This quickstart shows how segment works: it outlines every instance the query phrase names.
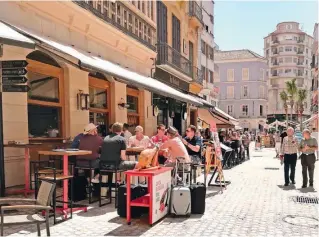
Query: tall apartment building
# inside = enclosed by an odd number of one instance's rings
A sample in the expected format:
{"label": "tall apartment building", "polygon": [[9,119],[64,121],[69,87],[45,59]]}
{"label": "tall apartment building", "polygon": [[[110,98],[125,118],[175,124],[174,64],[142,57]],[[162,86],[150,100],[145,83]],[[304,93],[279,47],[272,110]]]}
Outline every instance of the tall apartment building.
{"label": "tall apartment building", "polygon": [[[201,5],[201,1],[157,1],[157,53],[156,67],[154,76],[156,79],[165,83],[184,93],[199,94],[203,87],[203,80],[198,61],[200,54],[198,48],[200,41],[200,30],[203,26],[203,17]],[[156,122],[176,127],[182,135],[185,132],[187,123],[197,124],[197,109],[191,106],[187,106],[184,101],[172,99],[167,99],[164,95],[153,94],[153,104],[157,105],[159,109],[159,115]],[[189,121],[184,117],[185,111],[190,117]]]}
{"label": "tall apartment building", "polygon": [[266,74],[268,66],[265,58],[249,50],[245,49],[243,50],[221,51],[215,51],[215,64],[217,65],[215,73],[215,85],[220,88],[219,104],[219,108],[239,121],[239,125],[246,130],[255,131],[258,129],[261,130],[266,123],[267,107],[267,102],[268,98],[267,91],[268,89],[267,84],[268,78]]}
{"label": "tall apartment building", "polygon": [[[32,89],[27,93],[3,93],[3,111],[4,143],[12,140],[27,143],[34,141],[46,143],[49,147],[53,143],[59,143],[82,132],[85,125],[91,122],[99,125],[99,133],[104,136],[110,124],[117,122],[128,123],[133,131],[136,125],[142,125],[146,135],[154,135],[157,123],[166,119],[167,124],[185,129],[186,125],[190,123],[191,116],[202,103],[188,93],[198,94],[202,88],[201,72],[198,68],[198,28],[202,27],[202,12],[197,2],[189,1],[103,1],[99,0],[91,1],[0,1],[0,60],[27,60],[28,86]],[[24,179],[24,154],[21,149],[5,148],[6,186],[21,185]],[[156,61],[156,79],[162,78],[162,82],[151,77],[154,71]],[[49,135],[53,129],[60,132],[54,137]],[[167,112],[165,116],[157,111],[157,107]],[[38,156],[35,150],[30,153],[32,159]]]}
{"label": "tall apartment building", "polygon": [[316,23],[314,27],[313,35],[314,41],[312,47],[312,60],[311,65],[312,77],[311,98],[311,110],[312,116],[309,123],[310,123],[311,127],[315,129],[316,132],[318,132],[318,85],[319,81],[318,70],[319,59],[318,48],[318,35],[319,31],[318,30],[318,23]]}
{"label": "tall apartment building", "polygon": [[199,58],[201,66],[201,71],[203,74],[203,89],[201,92],[202,97],[216,107],[218,104],[219,88],[214,85],[214,50],[215,46],[214,35],[214,5],[215,5],[214,1],[202,1],[203,17],[204,26],[201,33],[201,48],[200,46],[201,53],[201,57]]}
{"label": "tall apartment building", "polygon": [[[268,62],[269,84],[269,96],[268,113],[269,123],[276,119],[281,120],[285,120],[285,112],[283,107],[283,103],[280,98],[280,92],[286,88],[286,82],[295,78],[296,78],[296,83],[298,88],[303,88],[309,91],[311,87],[311,73],[310,69],[311,57],[311,49],[313,41],[312,37],[301,30],[299,23],[295,22],[282,22],[277,25],[276,30],[264,38],[264,54]],[[305,110],[304,115],[306,119],[310,114],[310,105],[308,99],[304,106]],[[293,115],[293,120],[297,120],[297,114],[294,108]],[[289,115],[290,113],[290,107],[289,109]]]}

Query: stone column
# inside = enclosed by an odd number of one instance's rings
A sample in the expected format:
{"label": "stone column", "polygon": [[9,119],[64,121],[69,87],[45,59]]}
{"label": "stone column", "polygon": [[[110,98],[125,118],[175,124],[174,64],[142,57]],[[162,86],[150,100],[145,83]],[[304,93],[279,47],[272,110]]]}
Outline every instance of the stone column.
{"label": "stone column", "polygon": [[[4,144],[6,144],[10,141],[15,141],[23,143],[28,143],[28,110],[27,93],[5,92],[3,95],[3,126]],[[24,184],[24,149],[10,148],[5,148],[4,151],[5,173],[5,183],[6,187],[14,186]],[[0,55],[0,60],[26,60],[27,55],[33,51],[31,50],[7,45],[3,45],[3,56]]]}

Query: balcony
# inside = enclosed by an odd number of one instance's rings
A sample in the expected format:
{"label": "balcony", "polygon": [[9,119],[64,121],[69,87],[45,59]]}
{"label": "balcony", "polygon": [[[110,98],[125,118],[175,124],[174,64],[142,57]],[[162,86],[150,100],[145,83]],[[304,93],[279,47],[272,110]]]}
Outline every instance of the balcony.
{"label": "balcony", "polygon": [[166,43],[160,42],[157,45],[157,66],[166,70],[176,75],[176,74],[190,81],[193,77],[193,72],[192,63],[185,57],[181,55],[181,53],[174,49]]}
{"label": "balcony", "polygon": [[299,39],[298,38],[297,43],[304,43],[304,39]]}
{"label": "balcony", "polygon": [[292,72],[288,72],[284,73],[280,73],[279,76],[280,77],[295,77],[296,75],[296,73]]}
{"label": "balcony", "polygon": [[145,21],[134,12],[128,8],[120,1],[113,2],[109,1],[72,1],[76,4],[90,12],[99,18],[110,24],[127,35],[133,38],[152,50],[156,52],[156,29]]}
{"label": "balcony", "polygon": [[278,73],[272,73],[271,76],[274,77],[278,77]]}
{"label": "balcony", "polygon": [[297,53],[298,54],[304,54],[304,51],[302,51],[298,50]]}
{"label": "balcony", "polygon": [[302,65],[303,67],[304,63],[305,62],[297,62],[297,65],[300,66]]}
{"label": "balcony", "polygon": [[193,81],[194,82],[198,84],[203,85],[203,75],[201,71],[201,70],[194,66],[192,67]]}
{"label": "balcony", "polygon": [[273,62],[273,66],[278,66],[279,64],[279,62]]}
{"label": "balcony", "polygon": [[273,55],[277,55],[278,53],[278,51],[273,51],[272,53]]}
{"label": "balcony", "polygon": [[279,41],[276,39],[271,42],[274,44],[279,44]]}
{"label": "balcony", "polygon": [[203,15],[201,7],[200,7],[196,1],[189,1],[189,10],[188,15],[190,16],[191,20],[195,26],[199,26],[199,27],[203,25]]}

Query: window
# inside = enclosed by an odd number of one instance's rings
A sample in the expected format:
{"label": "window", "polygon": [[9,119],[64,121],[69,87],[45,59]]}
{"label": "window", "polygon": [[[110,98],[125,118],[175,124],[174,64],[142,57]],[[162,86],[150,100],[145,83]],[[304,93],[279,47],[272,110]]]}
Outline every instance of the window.
{"label": "window", "polygon": [[293,38],[296,42],[298,39],[298,37],[294,36]]}
{"label": "window", "polygon": [[286,48],[285,46],[285,51],[288,52],[292,51],[292,47],[291,46],[287,46]]}
{"label": "window", "polygon": [[209,70],[209,81],[210,83],[214,83],[214,72],[213,72]]}
{"label": "window", "polygon": [[279,63],[283,63],[283,58],[279,58]]}
{"label": "window", "polygon": [[230,115],[234,114],[233,113],[233,105],[228,105],[227,108],[227,113]]}
{"label": "window", "polygon": [[203,99],[207,101],[207,95],[203,95]]}
{"label": "window", "polygon": [[242,71],[242,80],[249,80],[249,68],[243,68]]}
{"label": "window", "polygon": [[138,7],[139,11],[141,9],[141,5],[140,2],[142,1],[138,0],[137,3],[138,1]]}
{"label": "window", "polygon": [[259,112],[260,116],[263,116],[264,115],[263,106],[264,105],[260,105]]}
{"label": "window", "polygon": [[260,80],[264,80],[264,75],[265,73],[263,68],[261,68],[260,71]]}
{"label": "window", "polygon": [[293,71],[290,69],[285,69],[285,73],[289,73]]}
{"label": "window", "polygon": [[209,58],[212,60],[214,60],[214,49],[211,47],[209,47]]}
{"label": "window", "polygon": [[234,87],[232,86],[227,86],[227,98],[231,99],[234,98]]}
{"label": "window", "polygon": [[129,106],[129,108],[127,110],[128,112],[133,113],[138,113],[138,97],[133,96],[129,95],[127,95],[127,103]]}
{"label": "window", "polygon": [[306,58],[306,65],[308,65],[308,60]]}
{"label": "window", "polygon": [[265,94],[264,86],[259,86],[259,96],[262,100],[263,98],[264,100]]}
{"label": "window", "polygon": [[150,3],[150,7],[151,19],[154,20],[153,9],[153,1],[152,0],[148,3]]}
{"label": "window", "polygon": [[283,52],[283,47],[279,47],[279,52]]}
{"label": "window", "polygon": [[203,66],[201,66],[201,71],[203,78],[203,80],[206,80],[206,77],[205,79],[206,75],[206,68]]}
{"label": "window", "polygon": [[100,78],[89,76],[89,102],[90,106],[89,111],[89,122],[92,123],[99,125],[98,130],[99,135],[102,136],[106,136],[108,130],[109,120],[108,96],[109,83],[101,78]]}
{"label": "window", "polygon": [[297,63],[297,58],[294,58],[293,61],[295,63]]}
{"label": "window", "polygon": [[242,89],[242,96],[245,98],[249,97],[248,96],[248,86],[243,86]]}
{"label": "window", "polygon": [[234,69],[227,69],[227,81],[234,81]]}
{"label": "window", "polygon": [[[37,61],[37,65],[30,62],[27,68],[28,85],[31,90],[27,93],[28,99],[28,106],[27,110],[28,116],[28,123],[29,137],[30,139],[37,138],[46,138],[51,135],[49,134],[50,130],[55,130],[59,132],[53,134],[62,138],[64,125],[63,121],[63,98],[64,94],[62,89],[63,81],[62,75],[64,71],[60,68],[46,64]],[[50,58],[46,55],[36,55],[37,50],[27,57],[34,60],[36,56]]]}
{"label": "window", "polygon": [[247,116],[248,114],[248,105],[243,105],[242,108],[242,114],[243,116]]}
{"label": "window", "polygon": [[297,52],[297,47],[294,47],[294,52]]}
{"label": "window", "polygon": [[201,50],[204,55],[206,55],[205,48],[206,50],[206,44],[202,39],[201,41]]}
{"label": "window", "polygon": [[306,50],[306,54],[308,54],[308,47]]}

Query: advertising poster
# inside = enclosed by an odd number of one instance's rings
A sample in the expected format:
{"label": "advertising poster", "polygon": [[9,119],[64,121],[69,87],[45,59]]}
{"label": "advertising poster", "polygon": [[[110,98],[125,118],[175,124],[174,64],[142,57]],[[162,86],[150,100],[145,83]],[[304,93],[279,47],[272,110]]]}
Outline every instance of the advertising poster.
{"label": "advertising poster", "polygon": [[219,160],[223,160],[221,147],[220,144],[218,133],[217,129],[216,124],[214,121],[210,121],[210,129],[212,136],[213,142],[214,140],[214,145],[216,156]]}
{"label": "advertising poster", "polygon": [[169,171],[153,177],[153,197],[152,223],[156,222],[168,214],[169,208],[171,181],[171,172],[169,169]]}

